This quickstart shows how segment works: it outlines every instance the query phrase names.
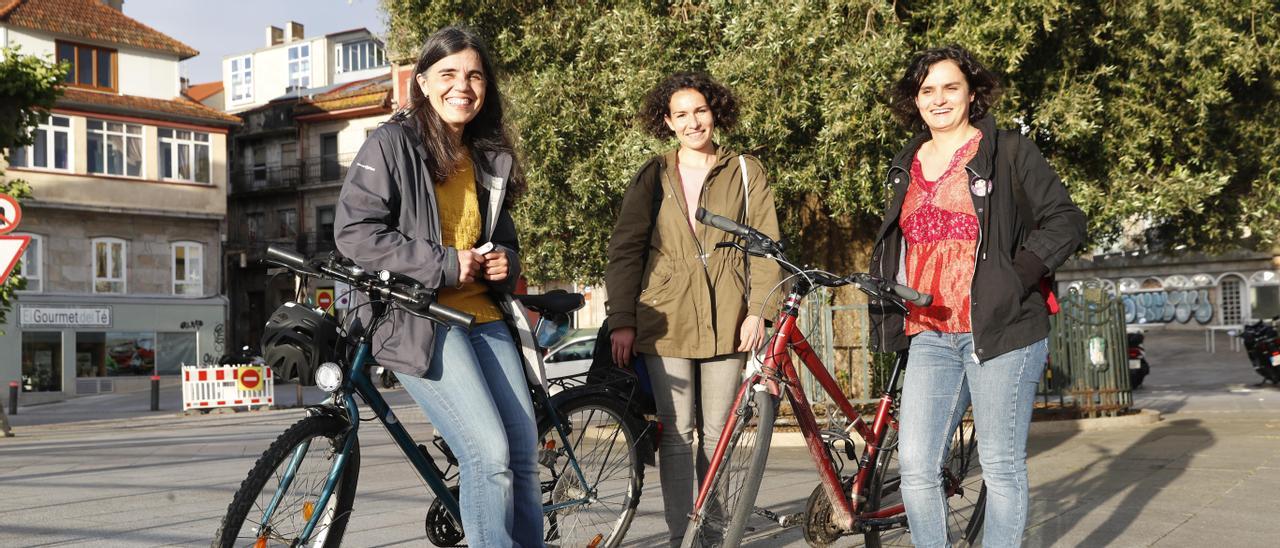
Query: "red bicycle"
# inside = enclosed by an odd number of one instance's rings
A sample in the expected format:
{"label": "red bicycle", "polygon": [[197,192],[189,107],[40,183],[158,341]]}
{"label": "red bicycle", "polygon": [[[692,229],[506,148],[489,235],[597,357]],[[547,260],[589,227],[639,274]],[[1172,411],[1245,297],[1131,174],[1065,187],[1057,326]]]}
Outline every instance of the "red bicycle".
{"label": "red bicycle", "polygon": [[[785,391],[821,480],[808,499],[803,516],[804,537],[811,545],[824,546],[846,535],[860,535],[868,548],[906,542],[907,519],[899,492],[900,479],[897,460],[899,382],[905,370],[907,353],[899,352],[869,425],[863,420],[796,325],[802,300],[818,287],[837,287],[853,284],[879,302],[905,309],[904,300],[926,307],[932,298],[905,286],[862,273],[840,277],[823,271],[800,268],[786,260],[782,245],[753,229],[699,209],[697,218],[701,222],[739,236],[736,241],[719,244],[777,261],[794,281],[782,305],[760,366],[750,365],[700,488],[683,542],[684,547],[739,546],[752,516],[759,515],[786,527],[800,515],[784,516],[754,506],[768,456],[776,408]],[[980,474],[972,421],[967,417],[955,428],[951,448],[941,473],[948,507],[949,536],[956,545],[974,545],[982,529],[986,489]],[[793,351],[848,421],[844,428],[820,428],[791,358]],[[862,440],[861,457],[852,435]]]}

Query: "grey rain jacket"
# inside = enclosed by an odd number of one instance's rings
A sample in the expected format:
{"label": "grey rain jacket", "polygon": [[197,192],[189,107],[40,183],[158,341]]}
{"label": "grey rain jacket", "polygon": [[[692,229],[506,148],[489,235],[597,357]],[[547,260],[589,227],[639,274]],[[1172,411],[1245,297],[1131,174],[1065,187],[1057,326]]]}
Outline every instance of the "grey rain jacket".
{"label": "grey rain jacket", "polygon": [[[1073,202],[1065,186],[1033,142],[1015,131],[997,130],[993,118],[988,115],[974,125],[983,133],[976,156],[966,166],[972,199],[979,226],[975,271],[971,288],[971,316],[976,358],[983,361],[1028,345],[1048,336],[1049,324],[1045,299],[1034,290],[1043,274],[1054,271],[1085,242],[1087,217]],[[886,180],[893,193],[874,245],[870,272],[885,279],[903,281],[899,274],[906,247],[898,220],[910,180],[910,169],[918,148],[931,137],[927,131],[915,136],[894,158]],[[874,351],[889,352],[907,349],[909,342],[905,334],[905,315],[898,309],[873,300],[871,307],[871,344]],[[1036,219],[1021,219],[1013,185],[1020,184]]]}
{"label": "grey rain jacket", "polygon": [[[427,153],[415,118],[410,117],[382,124],[368,138],[349,167],[336,210],[335,235],[338,251],[368,271],[387,270],[414,278],[428,288],[452,287],[457,283],[459,268],[456,249],[440,245],[441,229],[434,185],[424,160]],[[511,312],[511,294],[521,273],[514,222],[504,205],[513,157],[502,152],[485,154],[487,162],[475,161],[476,181],[482,216],[482,236],[476,245],[491,241],[507,254],[511,266],[507,279],[490,287],[500,307]],[[437,325],[397,309],[373,337],[372,354],[379,364],[403,373],[424,377],[431,362]],[[353,301],[361,325],[368,325],[371,313],[364,295],[356,291]]]}

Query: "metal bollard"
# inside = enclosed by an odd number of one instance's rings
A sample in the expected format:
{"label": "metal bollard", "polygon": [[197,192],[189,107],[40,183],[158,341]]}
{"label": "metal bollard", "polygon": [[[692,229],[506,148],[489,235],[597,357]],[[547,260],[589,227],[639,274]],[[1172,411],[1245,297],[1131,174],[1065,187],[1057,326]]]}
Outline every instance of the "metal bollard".
{"label": "metal bollard", "polygon": [[160,410],[159,401],[160,376],[154,374],[151,378],[151,411],[156,411]]}
{"label": "metal bollard", "polygon": [[19,382],[15,381],[11,381],[9,384],[9,415],[17,415],[17,411],[19,387]]}

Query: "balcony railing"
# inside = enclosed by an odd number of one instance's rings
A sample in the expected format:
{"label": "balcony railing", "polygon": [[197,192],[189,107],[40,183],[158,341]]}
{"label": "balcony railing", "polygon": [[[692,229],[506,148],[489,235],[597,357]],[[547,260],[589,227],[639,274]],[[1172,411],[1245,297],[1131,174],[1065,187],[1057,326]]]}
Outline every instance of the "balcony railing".
{"label": "balcony railing", "polygon": [[233,193],[291,190],[303,184],[340,183],[345,177],[348,169],[356,154],[341,154],[343,155],[324,156],[306,159],[295,165],[261,165],[233,171],[231,179]]}
{"label": "balcony railing", "polygon": [[265,258],[265,251],[268,244],[292,249],[306,256],[311,256],[327,253],[336,250],[332,232],[326,231],[306,232],[293,237],[263,237],[255,234],[251,234],[246,230],[233,230],[231,235],[225,247],[228,252],[247,252],[246,260],[253,262]]}

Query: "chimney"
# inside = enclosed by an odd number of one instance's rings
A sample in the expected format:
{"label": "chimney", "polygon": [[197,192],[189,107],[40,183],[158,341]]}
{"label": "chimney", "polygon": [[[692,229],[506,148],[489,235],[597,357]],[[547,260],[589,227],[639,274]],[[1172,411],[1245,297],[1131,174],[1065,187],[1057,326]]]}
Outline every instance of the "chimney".
{"label": "chimney", "polygon": [[102,0],[103,4],[117,11],[123,11],[123,6],[124,0]]}
{"label": "chimney", "polygon": [[268,26],[265,33],[266,43],[266,47],[270,47],[276,45],[281,44],[283,40],[283,31],[281,28],[273,26]]}
{"label": "chimney", "polygon": [[298,41],[304,38],[304,28],[302,24],[294,21],[289,21],[286,26],[284,42],[291,42]]}

